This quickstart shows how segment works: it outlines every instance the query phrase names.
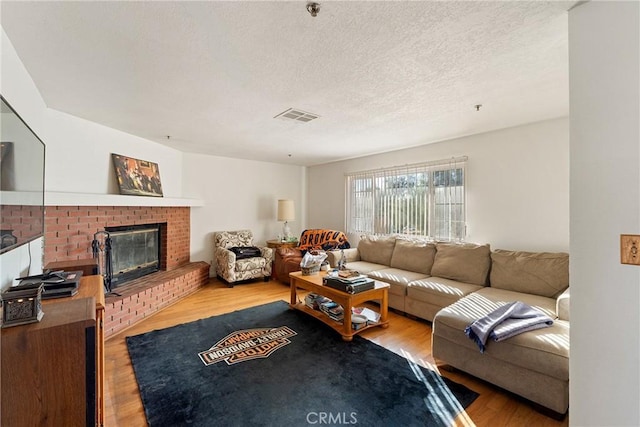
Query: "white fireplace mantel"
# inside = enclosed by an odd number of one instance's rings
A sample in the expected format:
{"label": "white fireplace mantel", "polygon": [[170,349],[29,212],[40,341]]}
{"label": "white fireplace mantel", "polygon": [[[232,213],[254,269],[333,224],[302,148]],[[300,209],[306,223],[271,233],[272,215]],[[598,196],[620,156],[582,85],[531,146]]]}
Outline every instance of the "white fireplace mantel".
{"label": "white fireplace mantel", "polygon": [[82,193],[52,192],[45,192],[45,206],[147,206],[170,207],[197,207],[204,206],[204,202],[200,199],[161,197],[151,197],[122,195],[104,194]]}

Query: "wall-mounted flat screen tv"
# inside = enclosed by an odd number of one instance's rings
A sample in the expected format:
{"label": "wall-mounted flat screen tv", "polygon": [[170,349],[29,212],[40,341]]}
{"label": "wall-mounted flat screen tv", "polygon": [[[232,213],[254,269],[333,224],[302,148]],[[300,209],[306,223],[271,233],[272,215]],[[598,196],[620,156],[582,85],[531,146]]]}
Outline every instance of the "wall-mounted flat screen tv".
{"label": "wall-mounted flat screen tv", "polygon": [[45,145],[4,98],[0,95],[1,102],[0,113],[0,253],[6,252],[40,237],[44,235],[44,187]]}

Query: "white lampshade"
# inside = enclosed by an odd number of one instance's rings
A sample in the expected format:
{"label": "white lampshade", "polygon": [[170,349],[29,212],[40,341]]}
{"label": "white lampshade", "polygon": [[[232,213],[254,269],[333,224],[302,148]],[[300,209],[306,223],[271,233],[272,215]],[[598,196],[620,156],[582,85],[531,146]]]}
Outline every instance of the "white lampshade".
{"label": "white lampshade", "polygon": [[295,208],[293,200],[283,199],[278,200],[277,219],[279,221],[284,221],[283,228],[283,233],[282,237],[283,241],[288,241],[291,237],[291,231],[287,221],[295,221]]}
{"label": "white lampshade", "polygon": [[295,208],[293,200],[283,199],[278,200],[277,217],[277,221],[291,221],[295,220]]}

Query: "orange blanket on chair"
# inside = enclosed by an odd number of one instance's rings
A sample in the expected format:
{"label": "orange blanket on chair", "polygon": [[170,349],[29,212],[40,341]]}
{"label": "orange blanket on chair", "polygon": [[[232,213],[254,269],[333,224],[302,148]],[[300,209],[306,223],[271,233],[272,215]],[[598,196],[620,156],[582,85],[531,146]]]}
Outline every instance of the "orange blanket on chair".
{"label": "orange blanket on chair", "polygon": [[347,249],[351,247],[344,233],[340,231],[325,229],[307,229],[302,232],[298,248],[303,251],[307,251],[313,249],[331,250],[338,249]]}

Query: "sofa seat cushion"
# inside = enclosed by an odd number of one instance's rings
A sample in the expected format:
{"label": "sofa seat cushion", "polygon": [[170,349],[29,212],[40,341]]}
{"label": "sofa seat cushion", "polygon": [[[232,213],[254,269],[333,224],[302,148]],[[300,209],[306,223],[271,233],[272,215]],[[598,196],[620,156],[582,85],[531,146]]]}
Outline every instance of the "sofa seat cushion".
{"label": "sofa seat cushion", "polygon": [[236,261],[235,266],[235,271],[242,272],[263,269],[266,265],[266,259],[262,257],[254,257],[250,258],[242,259]]}
{"label": "sofa seat cushion", "polygon": [[476,344],[464,334],[464,330],[469,324],[499,307],[513,301],[521,301],[539,309],[555,319],[555,299],[489,288],[483,288],[440,310],[436,315],[433,322],[433,334],[441,337],[458,345],[478,351],[478,358],[488,354],[493,358],[559,379],[569,381],[569,322],[556,319],[551,327],[526,332],[500,342],[488,341],[484,355],[480,353]]}
{"label": "sofa seat cushion", "polygon": [[461,298],[469,294],[482,288],[482,286],[464,283],[449,279],[437,277],[430,277],[413,281],[408,284],[407,291],[408,298],[433,304],[441,307],[445,307],[456,302]]}
{"label": "sofa seat cushion", "polygon": [[421,273],[426,275],[430,275],[436,252],[436,248],[434,244],[424,242],[401,239],[396,239],[396,241],[391,258],[390,267]]}
{"label": "sofa seat cushion", "polygon": [[375,270],[367,274],[370,277],[390,284],[389,293],[402,296],[406,295],[406,289],[409,282],[428,277],[424,274],[393,268],[384,268],[386,269]]}
{"label": "sofa seat cushion", "polygon": [[477,285],[486,285],[491,263],[491,251],[489,245],[438,243],[433,266],[431,271],[431,275],[437,277],[441,277]]}
{"label": "sofa seat cushion", "polygon": [[367,275],[374,271],[388,268],[388,265],[379,264],[365,261],[354,261],[350,262],[347,262],[346,268],[351,270],[355,270],[362,274]]}
{"label": "sofa seat cushion", "polygon": [[554,297],[559,294],[569,286],[569,254],[563,253],[508,251],[497,249],[491,253],[492,263],[490,277],[491,287],[549,297]]}

